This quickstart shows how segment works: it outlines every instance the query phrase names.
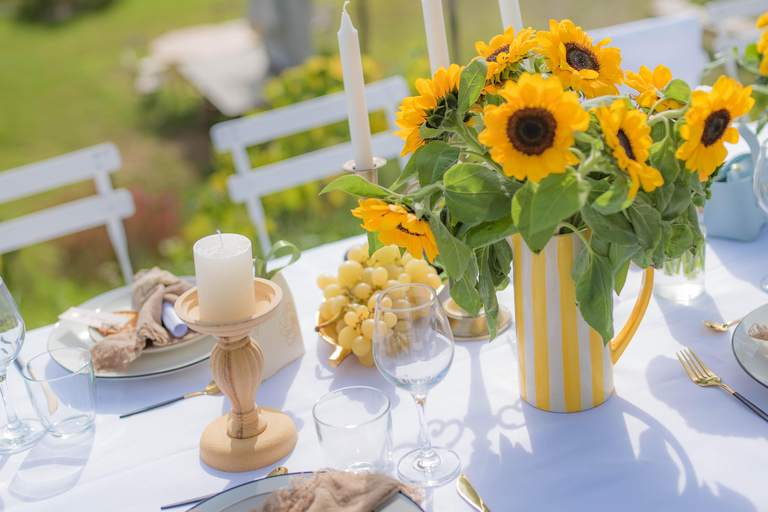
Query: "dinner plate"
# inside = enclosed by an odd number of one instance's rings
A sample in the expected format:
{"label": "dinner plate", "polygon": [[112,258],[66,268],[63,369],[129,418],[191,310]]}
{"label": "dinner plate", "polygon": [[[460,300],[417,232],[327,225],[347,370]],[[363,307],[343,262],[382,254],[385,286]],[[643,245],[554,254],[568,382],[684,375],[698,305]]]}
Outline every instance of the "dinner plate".
{"label": "dinner plate", "polygon": [[[310,478],[314,475],[310,472],[280,475],[249,482],[227,490],[208,499],[191,508],[188,512],[248,512],[254,508],[262,505],[272,491],[286,487],[292,487],[291,479],[300,476]],[[406,512],[423,511],[420,507],[404,494],[398,493],[385,503],[377,508],[372,512]]]}
{"label": "dinner plate", "polygon": [[768,387],[768,342],[753,338],[747,333],[754,323],[768,325],[768,304],[765,304],[745,316],[734,331],[732,338],[732,347],[736,360],[745,372],[762,385]]}
{"label": "dinner plate", "polygon": [[[113,372],[96,373],[96,379],[127,379],[148,377],[177,371],[208,359],[216,341],[211,335],[202,335],[195,338],[166,347],[148,350],[130,364],[125,373]],[[53,350],[58,348],[71,347],[90,349],[95,343],[87,325],[61,320],[55,324],[48,340],[48,349]],[[97,296],[83,303],[79,307],[96,310],[112,311],[132,309],[132,286],[128,285]],[[71,362],[59,357],[55,360],[64,367],[70,369]],[[194,278],[185,277],[184,279],[193,283]]]}

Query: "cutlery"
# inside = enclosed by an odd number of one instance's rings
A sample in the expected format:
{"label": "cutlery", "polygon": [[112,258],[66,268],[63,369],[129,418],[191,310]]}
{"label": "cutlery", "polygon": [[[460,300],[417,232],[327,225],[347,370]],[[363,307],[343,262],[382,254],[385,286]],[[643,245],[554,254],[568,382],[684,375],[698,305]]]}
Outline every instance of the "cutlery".
{"label": "cutlery", "polygon": [[463,472],[457,481],[456,487],[459,494],[465,500],[477,510],[480,512],[490,512],[490,510],[475,490]]}
{"label": "cutlery", "polygon": [[728,332],[728,327],[736,323],[741,322],[742,318],[737,319],[722,323],[706,320],[702,321],[703,325],[712,330],[719,332]]}
{"label": "cutlery", "polygon": [[[53,415],[56,411],[58,407],[58,400],[57,398],[47,383],[43,382],[42,387],[47,403],[49,414]],[[18,355],[14,362],[20,373],[23,373],[23,368],[26,364]],[[30,376],[34,379],[39,380],[34,371],[30,368],[28,368]]]}
{"label": "cutlery", "polygon": [[[162,506],[160,510],[163,510],[191,504],[200,502],[206,500],[219,494],[225,491],[221,491],[216,493],[211,494],[166,505]],[[278,467],[270,472],[263,478],[268,478],[274,476],[288,474],[288,469],[284,467]]]}
{"label": "cutlery", "polygon": [[687,373],[693,382],[700,386],[718,386],[726,390],[763,419],[768,421],[768,414],[767,414],[747,399],[722,382],[720,377],[714,374],[693,352],[690,348],[688,348],[676,354]]}
{"label": "cutlery", "polygon": [[222,393],[215,381],[211,381],[206,387],[204,391],[199,391],[178,397],[165,401],[119,416],[120,419],[151,410],[191,397],[203,395],[216,395]]}

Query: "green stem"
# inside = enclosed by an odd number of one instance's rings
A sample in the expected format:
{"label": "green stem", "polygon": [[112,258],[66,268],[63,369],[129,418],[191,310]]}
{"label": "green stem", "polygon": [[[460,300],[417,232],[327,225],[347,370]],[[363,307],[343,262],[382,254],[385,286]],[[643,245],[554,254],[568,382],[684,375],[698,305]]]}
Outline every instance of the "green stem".
{"label": "green stem", "polygon": [[449,126],[462,140],[465,144],[469,146],[487,163],[498,172],[503,173],[502,167],[499,164],[485,156],[485,148],[470,132],[469,128],[465,125],[456,112],[454,112],[449,119]]}
{"label": "green stem", "polygon": [[683,109],[669,110],[649,116],[647,123],[648,126],[652,126],[664,119],[673,119],[680,118],[685,112],[687,108],[681,108]]}
{"label": "green stem", "polygon": [[[589,157],[584,160],[582,160],[582,164],[579,166],[578,170],[581,175],[585,176],[591,171],[592,171],[598,161],[599,161],[600,153],[596,150],[596,146],[593,145],[591,152]],[[581,154],[583,159],[584,154]],[[575,148],[571,148],[572,150]]]}
{"label": "green stem", "polygon": [[579,236],[587,249],[589,250],[590,254],[594,255],[594,252],[584,234],[577,228],[573,225],[565,221],[561,221],[557,226],[557,230],[559,233],[560,228],[565,227],[569,229],[578,236]]}
{"label": "green stem", "polygon": [[407,197],[413,201],[418,201],[425,197],[429,194],[437,190],[442,190],[442,186],[438,183],[434,183],[419,189],[413,193],[407,196]]}

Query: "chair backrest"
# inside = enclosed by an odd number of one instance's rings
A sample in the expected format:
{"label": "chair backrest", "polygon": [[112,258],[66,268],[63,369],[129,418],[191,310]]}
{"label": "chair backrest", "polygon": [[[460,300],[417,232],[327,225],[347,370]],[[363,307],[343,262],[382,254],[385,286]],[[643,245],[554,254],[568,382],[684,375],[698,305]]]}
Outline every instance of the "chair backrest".
{"label": "chair backrest", "polygon": [[[342,164],[352,158],[352,149],[350,141],[256,168],[252,168],[247,151],[248,147],[347,119],[346,99],[342,91],[265,112],[213,125],[210,132],[215,149],[220,152],[231,152],[236,173],[228,178],[227,185],[230,198],[234,203],[245,203],[249,217],[257,231],[262,251],[266,253],[272,245],[266,229],[265,215],[261,198],[269,194],[340,173]],[[389,130],[372,135],[373,155],[384,158],[399,158],[402,166],[407,160],[400,157],[404,141],[390,133],[396,129],[396,113],[404,97],[411,94],[404,77],[395,76],[366,85],[366,99],[369,112],[384,111],[389,125]]]}
{"label": "chair backrest", "polygon": [[[674,78],[679,78],[685,81],[693,88],[699,85],[703,68],[709,60],[702,46],[702,26],[699,13],[690,11],[672,15],[650,18],[628,23],[590,30],[589,34],[595,42],[607,37],[612,38],[609,46],[621,48],[622,69],[637,72],[643,64],[652,70],[658,65],[663,64],[669,68]],[[623,85],[619,90],[623,93],[633,91]]]}
{"label": "chair backrest", "polygon": [[132,216],[136,211],[131,193],[125,189],[113,189],[109,174],[121,168],[121,158],[117,148],[112,142],[98,145],[17,168],[0,172],[0,204],[90,179],[94,180],[97,194],[55,206],[6,221],[0,223],[0,254],[102,225],[106,226],[126,283],[131,283],[133,274],[128,254],[126,236],[122,220]]}
{"label": "chair backrest", "polygon": [[768,0],[718,0],[707,3],[706,7],[710,22],[715,27],[716,37],[713,46],[716,53],[725,52],[725,66],[728,76],[738,79],[738,70],[735,56],[729,50],[736,46],[740,52],[749,44],[758,40],[759,32],[753,23],[747,31],[739,30],[735,33],[729,30],[729,21],[738,16],[756,17],[768,11]]}

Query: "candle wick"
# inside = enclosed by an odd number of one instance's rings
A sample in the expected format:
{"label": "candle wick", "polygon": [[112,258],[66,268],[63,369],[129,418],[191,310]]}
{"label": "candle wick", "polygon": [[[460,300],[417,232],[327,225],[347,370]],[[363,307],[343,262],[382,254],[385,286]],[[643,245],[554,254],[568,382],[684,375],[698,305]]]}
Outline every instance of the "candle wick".
{"label": "candle wick", "polygon": [[351,1],[347,0],[344,4],[342,10],[344,14],[347,14],[346,7],[350,2]]}
{"label": "candle wick", "polygon": [[220,230],[218,229],[217,228],[217,233],[218,233],[222,249],[224,249],[224,244],[222,234]]}

